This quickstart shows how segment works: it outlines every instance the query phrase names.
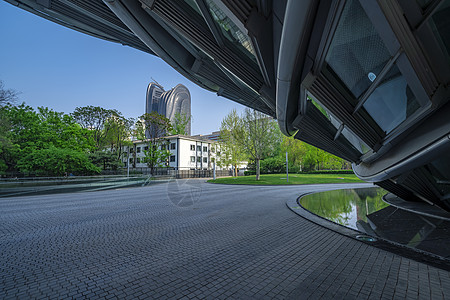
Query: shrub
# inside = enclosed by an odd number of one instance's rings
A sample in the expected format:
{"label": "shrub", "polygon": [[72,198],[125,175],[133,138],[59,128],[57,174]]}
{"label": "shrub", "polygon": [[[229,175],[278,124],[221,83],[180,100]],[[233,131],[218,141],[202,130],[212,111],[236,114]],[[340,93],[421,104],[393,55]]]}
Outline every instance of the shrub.
{"label": "shrub", "polygon": [[297,172],[300,174],[354,174],[353,170],[321,170],[317,171],[307,171]]}
{"label": "shrub", "polygon": [[34,150],[23,157],[19,160],[17,165],[20,171],[26,173],[33,172],[38,176],[62,176],[71,173],[77,175],[91,175],[100,173],[100,168],[94,165],[88,158],[87,154],[75,150],[50,147],[51,148]]}
{"label": "shrub", "polygon": [[285,171],[285,161],[282,157],[278,156],[274,157],[270,157],[263,160],[261,160],[260,164],[261,170],[261,174],[280,173],[284,171]]}

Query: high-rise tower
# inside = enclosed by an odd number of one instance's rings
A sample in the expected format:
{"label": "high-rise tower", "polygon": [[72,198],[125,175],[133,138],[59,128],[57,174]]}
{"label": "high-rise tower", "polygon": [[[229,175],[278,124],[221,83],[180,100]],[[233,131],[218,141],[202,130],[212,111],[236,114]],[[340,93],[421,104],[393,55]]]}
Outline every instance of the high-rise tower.
{"label": "high-rise tower", "polygon": [[[184,85],[180,84],[167,91],[159,84],[152,82],[148,85],[146,99],[146,114],[154,111],[164,116],[173,122],[176,113],[177,113],[191,117],[191,99],[189,90]],[[191,136],[191,124],[190,120],[186,126],[186,131],[187,135]]]}

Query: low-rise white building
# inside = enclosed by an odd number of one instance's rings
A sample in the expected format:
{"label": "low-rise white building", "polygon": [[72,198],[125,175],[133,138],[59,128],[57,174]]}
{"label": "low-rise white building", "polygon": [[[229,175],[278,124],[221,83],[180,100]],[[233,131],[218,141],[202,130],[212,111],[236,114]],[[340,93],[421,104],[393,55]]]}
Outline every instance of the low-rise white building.
{"label": "low-rise white building", "polygon": [[[217,151],[220,151],[220,147],[216,141],[195,137],[180,135],[176,135],[172,136],[162,137],[168,141],[167,146],[162,144],[162,147],[170,152],[167,163],[166,162],[165,167],[169,167],[178,170],[213,170],[217,155]],[[148,150],[148,143],[145,141],[133,141],[133,148],[132,146],[130,153],[128,153],[128,147],[125,147],[124,152],[126,153],[123,160],[125,168],[129,162],[131,167],[136,168],[144,168],[148,166],[144,161],[145,154],[144,150]],[[221,169],[220,167],[216,166],[217,171]]]}

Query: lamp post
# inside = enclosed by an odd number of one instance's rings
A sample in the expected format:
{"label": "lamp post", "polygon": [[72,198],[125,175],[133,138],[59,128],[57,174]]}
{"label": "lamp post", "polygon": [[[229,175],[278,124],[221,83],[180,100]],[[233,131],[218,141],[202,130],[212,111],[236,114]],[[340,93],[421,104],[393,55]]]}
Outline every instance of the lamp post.
{"label": "lamp post", "polygon": [[288,173],[288,153],[286,150],[286,174],[287,178],[286,176],[287,182],[288,183],[289,182]]}
{"label": "lamp post", "polygon": [[129,160],[130,146],[128,146],[127,157],[127,177],[129,177],[129,171],[130,167],[129,169],[130,162]]}

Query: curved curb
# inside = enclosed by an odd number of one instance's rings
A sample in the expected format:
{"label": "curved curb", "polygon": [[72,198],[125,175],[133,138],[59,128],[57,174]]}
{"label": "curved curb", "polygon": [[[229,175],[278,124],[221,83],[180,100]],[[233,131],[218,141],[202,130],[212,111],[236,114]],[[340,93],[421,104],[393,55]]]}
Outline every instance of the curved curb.
{"label": "curved curb", "polygon": [[[363,234],[358,231],[341,225],[328,220],[313,213],[307,210],[299,204],[299,200],[303,197],[310,194],[317,193],[315,192],[309,192],[301,194],[297,199],[289,199],[286,203],[289,209],[298,215],[311,222],[333,231],[340,234],[356,239],[356,235]],[[367,244],[373,244],[372,242]],[[323,192],[322,190],[318,192]]]}
{"label": "curved curb", "polygon": [[[442,257],[416,249],[407,247],[401,244],[378,237],[376,237],[377,241],[372,242],[362,241],[356,238],[357,235],[367,235],[366,233],[355,230],[333,222],[317,215],[309,211],[299,204],[301,197],[318,192],[307,192],[302,194],[298,198],[286,200],[286,205],[292,212],[311,222],[324,228],[362,243],[408,258],[443,270],[450,271],[450,261]],[[317,191],[321,193],[325,191]]]}

